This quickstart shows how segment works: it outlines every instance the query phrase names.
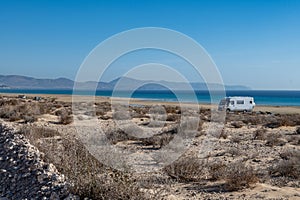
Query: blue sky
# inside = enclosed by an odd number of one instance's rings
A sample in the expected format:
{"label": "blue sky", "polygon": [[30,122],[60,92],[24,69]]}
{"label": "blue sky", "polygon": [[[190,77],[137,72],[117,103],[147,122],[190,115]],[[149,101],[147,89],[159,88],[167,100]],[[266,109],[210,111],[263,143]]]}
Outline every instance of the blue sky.
{"label": "blue sky", "polygon": [[[245,85],[257,89],[289,89],[300,90],[300,0],[281,1],[277,0],[269,1],[252,0],[246,1],[202,1],[198,0],[192,1],[167,1],[145,0],[135,1],[131,0],[81,1],[54,0],[50,1],[40,0],[15,1],[11,0],[0,0],[0,74],[14,74],[45,78],[65,77],[74,79],[79,68],[84,59],[94,47],[104,40],[113,35],[129,29],[143,27],[162,27],[172,29],[186,34],[202,45],[211,56],[217,65],[225,83],[232,85]],[[159,53],[142,52],[140,56],[133,56],[116,62],[111,68],[105,79],[109,80],[114,78],[129,69],[133,63],[141,63],[154,60],[158,62],[167,63],[170,56]],[[190,81],[198,81],[192,70],[185,69],[186,75]],[[170,64],[177,68],[183,67],[190,68],[179,62],[174,64],[174,58]]]}

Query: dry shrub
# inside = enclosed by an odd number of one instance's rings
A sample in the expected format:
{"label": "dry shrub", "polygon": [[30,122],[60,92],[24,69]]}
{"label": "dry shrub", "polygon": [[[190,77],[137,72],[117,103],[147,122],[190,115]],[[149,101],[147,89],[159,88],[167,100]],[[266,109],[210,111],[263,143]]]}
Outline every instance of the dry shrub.
{"label": "dry shrub", "polygon": [[208,121],[209,122],[211,118],[211,110],[210,109],[200,108],[200,114],[201,120]]}
{"label": "dry shrub", "polygon": [[242,128],[244,124],[242,123],[244,122],[238,121],[234,121],[236,122],[232,122],[231,125],[235,128]]}
{"label": "dry shrub", "polygon": [[296,130],[296,134],[299,134],[300,136],[300,127],[297,127]]}
{"label": "dry shrub", "polygon": [[267,130],[265,128],[262,128],[255,130],[253,134],[253,139],[256,140],[265,140],[267,135],[266,136]]}
{"label": "dry shrub", "polygon": [[219,137],[220,138],[227,139],[228,137],[228,135],[225,129],[226,128],[223,128]]}
{"label": "dry shrub", "polygon": [[181,110],[179,106],[164,106],[164,107],[166,111],[166,113],[175,114],[181,114]]}
{"label": "dry shrub", "polygon": [[95,113],[97,116],[102,116],[106,114],[106,112],[105,111],[101,109],[97,109]]}
{"label": "dry shrub", "polygon": [[37,117],[35,116],[31,116],[33,115],[29,116],[31,115],[23,115],[22,117],[24,121],[24,123],[32,123],[36,121],[37,121]]}
{"label": "dry shrub", "polygon": [[218,180],[220,179],[225,175],[223,174],[226,168],[226,165],[222,162],[213,162],[208,165],[209,174],[210,174],[212,180]]}
{"label": "dry shrub", "polygon": [[151,128],[163,127],[165,124],[165,122],[164,121],[152,120],[148,123],[147,122],[147,126]]}
{"label": "dry shrub", "polygon": [[20,130],[20,133],[24,135],[31,141],[35,144],[38,139],[44,138],[48,138],[57,136],[61,136],[61,134],[56,130],[50,128],[40,127],[34,127],[24,126],[24,128]]}
{"label": "dry shrub", "polygon": [[96,106],[95,111],[97,116],[102,116],[106,114],[107,112],[111,111],[111,104],[108,102],[102,102],[100,103],[95,103]]}
{"label": "dry shrub", "polygon": [[49,108],[47,103],[38,102],[34,102],[14,99],[4,100],[2,99],[0,102],[1,107],[0,110],[0,117],[6,119],[10,121],[14,121],[23,120],[24,123],[31,123],[36,121],[39,115],[50,113],[50,111],[51,105],[50,108]]}
{"label": "dry shrub", "polygon": [[226,189],[230,191],[234,191],[239,190],[245,188],[249,188],[250,186],[258,181],[258,179],[252,167],[248,166],[246,166],[243,162],[239,161],[238,162],[229,164],[225,169],[225,173],[224,175],[226,183]]}
{"label": "dry shrub", "polygon": [[286,150],[286,151],[280,154],[280,155],[283,160],[282,160],[273,166],[271,167],[269,172],[271,176],[276,177],[280,176],[287,177],[295,179],[299,179],[300,177],[300,151],[298,150]]}
{"label": "dry shrub", "polygon": [[65,125],[69,124],[73,122],[73,116],[66,110],[61,110],[61,113],[59,115],[59,123]]}
{"label": "dry shrub", "polygon": [[226,152],[232,156],[237,156],[241,155],[241,150],[236,147],[231,147],[227,149]]}
{"label": "dry shrub", "polygon": [[165,167],[164,168],[164,172],[165,172],[172,178],[182,182],[192,182],[199,181],[204,178],[203,177],[203,169],[205,165],[202,160],[195,156],[191,156],[187,157],[183,156],[176,161],[169,165]]}
{"label": "dry shrub", "polygon": [[300,135],[292,135],[287,137],[287,141],[292,145],[300,145]]}
{"label": "dry shrub", "polygon": [[147,138],[141,138],[140,140],[142,144],[148,146],[148,145],[152,145],[152,146],[157,148],[161,148],[166,145],[170,143],[171,140],[173,140],[174,136],[173,134],[165,133],[160,133],[162,134],[157,134],[151,137]]}
{"label": "dry shrub", "polygon": [[114,111],[113,115],[113,119],[118,120],[127,120],[131,118],[129,112],[127,111]]}
{"label": "dry shrub", "polygon": [[269,147],[278,146],[283,146],[285,143],[286,142],[281,139],[282,135],[279,133],[269,133],[268,135],[267,133],[266,140],[266,146],[271,146]]}
{"label": "dry shrub", "polygon": [[112,118],[106,115],[102,115],[104,116],[100,116],[99,119],[106,120],[108,120]]}
{"label": "dry shrub", "polygon": [[242,139],[239,135],[234,135],[231,137],[231,141],[234,143],[239,143],[243,140]]}
{"label": "dry shrub", "polygon": [[277,121],[273,121],[275,122],[270,122],[265,124],[264,127],[274,129],[275,128],[279,128],[281,125],[281,123]]}
{"label": "dry shrub", "polygon": [[235,191],[246,188],[249,188],[250,186],[258,181],[258,179],[252,167],[248,166],[246,166],[242,161],[239,161],[226,165],[223,163],[213,163],[213,164],[209,166],[209,171],[212,178],[218,180],[225,180],[225,189],[229,191]]}
{"label": "dry shrub", "polygon": [[300,150],[292,149],[288,149],[284,150],[284,151],[280,153],[280,157],[284,160],[287,160],[292,159],[296,157],[298,157],[300,160]]}
{"label": "dry shrub", "polygon": [[135,139],[135,138],[127,134],[127,133],[120,129],[110,129],[110,130],[105,132],[105,134],[107,138],[110,142],[111,144],[115,144],[122,141],[132,140]]}
{"label": "dry shrub", "polygon": [[293,126],[300,125],[300,115],[298,114],[283,114],[285,115],[281,115],[277,118],[280,118],[278,119],[280,122],[281,126]]}
{"label": "dry shrub", "polygon": [[23,105],[15,105],[17,106],[7,105],[3,106],[0,111],[0,117],[8,120],[12,122],[14,121],[23,120],[25,124],[26,123],[30,123],[34,122],[38,119],[37,118],[36,116],[40,115],[38,108],[33,105],[21,104]]}
{"label": "dry shrub", "polygon": [[152,145],[152,146],[157,148],[161,148],[166,145],[170,143],[170,142],[174,137],[176,133],[177,135],[177,126],[172,126],[165,129],[163,129],[161,133],[159,133],[147,138],[142,138],[138,140],[144,145],[149,146],[147,145]]}
{"label": "dry shrub", "polygon": [[0,117],[6,119],[10,121],[16,121],[21,119],[21,115],[20,114],[14,107],[15,106],[8,105],[4,105],[6,106],[2,106],[0,110]]}
{"label": "dry shrub", "polygon": [[180,117],[180,115],[176,114],[168,114],[166,120],[166,121],[170,121],[174,122],[179,121]]}
{"label": "dry shrub", "polygon": [[184,134],[185,134],[185,132],[193,131],[197,131],[197,130],[201,129],[201,127],[203,123],[199,118],[191,117],[185,117],[185,119],[184,117],[180,123],[180,126],[178,132]]}
{"label": "dry shrub", "polygon": [[144,115],[148,113],[150,108],[148,106],[142,105],[137,105],[135,106],[130,106],[130,108],[134,110],[137,114],[142,115]]}

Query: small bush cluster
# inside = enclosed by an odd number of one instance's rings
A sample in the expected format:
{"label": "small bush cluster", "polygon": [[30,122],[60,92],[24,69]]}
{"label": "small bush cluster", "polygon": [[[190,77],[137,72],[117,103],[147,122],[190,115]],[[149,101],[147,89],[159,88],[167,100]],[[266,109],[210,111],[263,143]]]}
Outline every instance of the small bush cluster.
{"label": "small bush cluster", "polygon": [[179,121],[180,117],[180,115],[176,114],[168,114],[166,120],[167,121],[175,122]]}
{"label": "small bush cluster", "polygon": [[169,165],[164,168],[164,172],[172,178],[182,182],[192,182],[199,181],[204,178],[203,177],[203,170],[205,166],[205,165],[202,160],[194,156],[190,156],[186,157],[182,156],[184,157],[181,157],[176,161]]}
{"label": "small bush cluster", "polygon": [[230,164],[226,167],[225,171],[225,175],[224,175],[226,183],[226,189],[230,191],[234,191],[239,190],[245,188],[249,188],[250,186],[258,181],[258,179],[252,167],[247,166],[242,162],[238,161],[238,162]]}
{"label": "small bush cluster", "polygon": [[229,191],[236,191],[241,189],[248,188],[253,184],[255,184],[258,180],[258,179],[252,167],[248,166],[246,166],[242,161],[239,161],[226,165],[223,163],[215,163],[211,165],[210,164],[209,170],[212,178],[216,180],[225,180],[225,189]]}
{"label": "small bush cluster", "polygon": [[59,114],[58,112],[59,119],[59,123],[65,125],[69,124],[73,122],[73,117],[70,112],[66,111],[68,110],[63,109]]}
{"label": "small bush cluster", "polygon": [[166,145],[168,144],[173,140],[174,136],[173,134],[165,133],[160,133],[162,134],[157,134],[151,137],[147,138],[141,138],[140,140],[142,144],[147,146],[151,145],[155,148],[161,148]]}
{"label": "small bush cluster", "polygon": [[298,150],[286,150],[286,151],[280,154],[280,155],[282,159],[273,166],[271,167],[270,168],[269,172],[271,176],[276,177],[280,176],[287,177],[295,179],[299,179],[300,177],[300,167],[299,169],[300,163],[300,151]]}
{"label": "small bush cluster", "polygon": [[42,127],[24,127],[21,131],[20,129],[20,133],[24,135],[28,138],[33,141],[34,140],[35,142],[33,143],[36,143],[36,140],[43,138],[49,138],[57,136],[61,136],[61,134],[56,130],[48,128]]}
{"label": "small bush cluster", "polygon": [[127,133],[120,129],[110,129],[110,130],[105,132],[106,137],[110,142],[111,144],[115,144],[122,141],[126,141],[131,139],[135,139],[133,137],[127,134]]}
{"label": "small bush cluster", "polygon": [[38,115],[45,114],[46,111],[47,113],[47,110],[45,110],[43,105],[38,103],[27,102],[27,103],[16,100],[11,100],[6,102],[4,101],[1,102],[2,105],[0,109],[0,118],[3,118],[8,120],[12,122],[21,120],[25,123],[31,123],[36,121]]}
{"label": "small bush cluster", "polygon": [[253,134],[253,139],[256,140],[265,140],[267,135],[267,133],[266,135],[267,131],[265,128],[261,128],[256,130],[255,130]]}
{"label": "small bush cluster", "polygon": [[266,140],[266,146],[271,146],[269,147],[278,146],[282,146],[286,143],[281,139],[282,135],[279,133],[269,133],[268,135],[267,133]]}
{"label": "small bush cluster", "polygon": [[128,111],[114,111],[113,114],[113,119],[118,120],[127,120],[131,119],[130,115]]}
{"label": "small bush cluster", "polygon": [[236,122],[232,122],[231,125],[235,128],[242,128],[244,124],[243,122],[239,121],[234,121]]}
{"label": "small bush cluster", "polygon": [[300,127],[297,127],[296,130],[296,134],[300,135]]}
{"label": "small bush cluster", "polygon": [[225,175],[223,174],[226,168],[226,165],[222,162],[213,162],[208,165],[209,174],[210,174],[212,180],[218,180],[220,179]]}
{"label": "small bush cluster", "polygon": [[300,135],[292,135],[287,137],[287,141],[292,145],[300,145]]}
{"label": "small bush cluster", "polygon": [[[55,101],[44,100],[43,102],[32,101],[32,99],[25,100],[23,99],[17,99],[13,97],[12,98],[4,99],[0,99],[0,118],[2,118],[12,122],[17,121],[19,121],[25,123],[32,123],[38,120],[38,116],[45,114],[53,114],[52,112],[57,109],[57,108],[62,106],[61,104]],[[70,107],[70,103],[64,106]]]}

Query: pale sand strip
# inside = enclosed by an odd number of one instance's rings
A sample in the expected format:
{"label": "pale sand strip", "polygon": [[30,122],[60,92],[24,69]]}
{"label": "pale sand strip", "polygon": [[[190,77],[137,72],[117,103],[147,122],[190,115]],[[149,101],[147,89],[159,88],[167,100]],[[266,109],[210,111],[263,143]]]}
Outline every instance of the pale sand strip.
{"label": "pale sand strip", "polygon": [[[254,112],[258,111],[275,113],[284,114],[300,114],[300,105],[299,107],[295,106],[263,106],[259,105],[255,107]],[[45,94],[26,94],[26,96],[30,97],[41,96],[39,97],[50,98],[54,98],[58,101],[68,102],[72,102],[72,95],[65,95]],[[175,102],[155,101],[151,100],[131,99],[130,100],[130,104],[149,105],[161,104],[164,105],[170,105],[174,106],[179,104]],[[95,99],[96,102],[101,102],[110,101],[111,99],[110,97],[98,96],[96,96]],[[84,96],[77,96],[76,99],[78,101],[86,101],[91,98],[90,97]],[[0,96],[3,96],[16,97],[20,94],[4,93],[0,93]],[[216,107],[216,105],[204,104],[200,103],[202,104],[199,104],[201,108],[206,108],[210,109],[212,106]],[[114,102],[120,102],[128,101],[128,99],[124,98],[114,98]],[[196,104],[190,103],[183,103],[183,105],[196,106]]]}

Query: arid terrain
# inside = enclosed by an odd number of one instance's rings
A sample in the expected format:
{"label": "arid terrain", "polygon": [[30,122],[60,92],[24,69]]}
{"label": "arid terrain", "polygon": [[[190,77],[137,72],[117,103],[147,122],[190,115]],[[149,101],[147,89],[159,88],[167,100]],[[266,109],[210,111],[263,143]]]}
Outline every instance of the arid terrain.
{"label": "arid terrain", "polygon": [[[97,97],[94,104],[85,103],[84,97],[74,104],[76,112],[72,108],[71,96],[42,95],[40,99],[33,99],[35,95],[21,96],[3,94],[0,99],[0,199],[99,199],[300,199],[300,107],[257,107],[252,113],[226,113],[225,120],[220,117],[211,117],[215,106],[201,105],[200,111],[194,110],[197,105],[187,104],[189,110],[184,110],[178,105],[173,103],[132,100],[127,113],[122,109],[122,105],[112,106],[109,98]],[[132,156],[125,160],[132,165],[126,170],[117,170],[108,164],[99,161],[99,156],[93,147],[97,146],[97,137],[91,142],[90,132],[95,132],[95,128],[88,123],[97,118],[97,126],[110,145],[118,149],[130,151]],[[150,157],[169,145],[178,136],[187,139],[184,144],[187,148],[175,161],[163,166],[155,165]],[[106,155],[109,160],[117,160],[113,155]],[[135,172],[130,169],[131,166],[141,171]],[[138,136],[142,133],[143,137]]]}

